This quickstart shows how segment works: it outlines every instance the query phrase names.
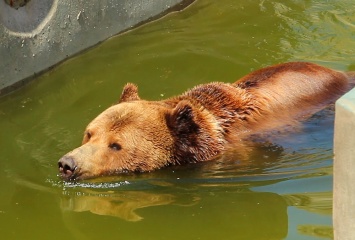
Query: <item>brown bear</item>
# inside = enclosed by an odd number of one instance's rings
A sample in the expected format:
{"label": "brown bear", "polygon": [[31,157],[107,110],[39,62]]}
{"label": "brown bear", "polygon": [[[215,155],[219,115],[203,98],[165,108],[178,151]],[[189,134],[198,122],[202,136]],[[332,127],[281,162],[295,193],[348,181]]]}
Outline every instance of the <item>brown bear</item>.
{"label": "brown bear", "polygon": [[159,101],[148,101],[140,99],[136,86],[129,83],[124,88],[119,103],[110,107],[98,116],[87,126],[81,146],[63,156],[58,163],[61,176],[67,180],[76,180],[123,173],[128,172],[148,172],[171,165],[177,165],[211,160],[229,147],[239,143],[250,135],[267,130],[277,128],[303,118],[333,102],[340,96],[350,89],[352,79],[351,74],[335,71],[315,64],[304,62],[290,62],[269,67],[255,71],[232,84],[216,82],[197,86],[178,96]]}

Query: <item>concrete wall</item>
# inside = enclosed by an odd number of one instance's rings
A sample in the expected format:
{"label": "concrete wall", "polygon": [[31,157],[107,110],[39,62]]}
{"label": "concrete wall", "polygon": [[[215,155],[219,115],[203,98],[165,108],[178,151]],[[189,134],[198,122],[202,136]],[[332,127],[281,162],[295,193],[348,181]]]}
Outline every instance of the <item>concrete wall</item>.
{"label": "concrete wall", "polygon": [[336,106],[335,126],[334,149],[335,154],[334,163],[334,176],[333,205],[333,214],[334,236],[335,240],[355,240],[355,88],[337,101]]}
{"label": "concrete wall", "polygon": [[3,94],[22,84],[36,74],[45,70],[63,60],[112,36],[128,29],[142,22],[154,19],[174,10],[184,7],[194,1],[178,0],[156,0],[152,1],[140,0],[79,0],[75,1],[67,0],[31,0],[24,6],[16,9],[6,4],[4,0],[0,0],[0,94]]}

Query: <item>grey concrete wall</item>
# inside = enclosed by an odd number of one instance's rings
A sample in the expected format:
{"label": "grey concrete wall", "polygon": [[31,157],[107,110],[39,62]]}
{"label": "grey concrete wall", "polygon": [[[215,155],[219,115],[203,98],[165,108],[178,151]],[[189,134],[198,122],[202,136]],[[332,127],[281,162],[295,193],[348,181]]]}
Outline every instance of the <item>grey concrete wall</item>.
{"label": "grey concrete wall", "polygon": [[128,29],[142,22],[159,17],[172,10],[184,7],[194,1],[176,0],[156,0],[152,1],[142,0],[79,0],[75,1],[67,0],[31,0],[24,6],[17,9],[10,7],[4,0],[0,0],[0,94],[5,93],[20,85],[34,75],[47,69],[61,61],[110,37]]}
{"label": "grey concrete wall", "polygon": [[334,236],[335,240],[355,240],[355,89],[342,96],[336,103],[335,129],[334,144],[334,152],[335,156],[334,161],[334,178],[333,201],[333,214]]}

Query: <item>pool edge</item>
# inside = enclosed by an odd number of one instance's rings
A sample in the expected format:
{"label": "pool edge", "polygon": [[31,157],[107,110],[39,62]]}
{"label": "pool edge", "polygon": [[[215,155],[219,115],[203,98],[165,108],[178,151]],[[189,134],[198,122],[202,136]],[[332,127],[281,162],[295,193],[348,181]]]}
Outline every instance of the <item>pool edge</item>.
{"label": "pool edge", "polygon": [[355,149],[355,88],[354,88],[339,99],[336,103],[334,139],[334,163],[333,202],[333,215],[334,237],[335,240],[351,240],[355,238],[355,207],[354,209],[355,197]]}

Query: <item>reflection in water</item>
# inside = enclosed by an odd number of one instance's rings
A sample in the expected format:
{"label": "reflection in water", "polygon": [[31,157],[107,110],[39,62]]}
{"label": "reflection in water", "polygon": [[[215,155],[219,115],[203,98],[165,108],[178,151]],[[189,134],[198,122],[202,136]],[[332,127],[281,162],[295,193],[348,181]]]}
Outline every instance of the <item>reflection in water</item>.
{"label": "reflection in water", "polygon": [[[75,221],[77,215],[69,213],[89,211],[94,214],[116,217],[131,222],[135,222],[143,220],[144,224],[154,224],[158,226],[163,225],[171,221],[183,223],[184,232],[191,232],[191,239],[197,234],[201,234],[201,232],[206,232],[206,236],[210,236],[211,232],[198,229],[202,227],[205,229],[214,228],[222,224],[224,231],[223,233],[216,232],[216,236],[221,235],[231,236],[237,234],[236,239],[264,239],[265,236],[272,236],[272,239],[282,239],[287,236],[288,228],[287,205],[283,197],[277,194],[268,192],[254,192],[244,189],[236,192],[234,187],[222,192],[220,187],[210,191],[205,191],[197,193],[196,191],[174,191],[169,187],[168,192],[134,191],[106,191],[102,192],[85,189],[81,192],[69,193],[63,196],[63,200],[61,205],[66,217],[65,221],[69,224]],[[164,209],[163,205],[173,205],[178,209],[172,212],[168,210],[157,219],[155,215]],[[122,235],[128,234],[133,240],[135,233],[129,232],[134,225],[124,225],[126,230],[121,231]],[[164,234],[164,231],[170,231],[173,235],[182,231],[179,229],[166,229],[162,228],[161,232],[155,234]],[[183,209],[189,208],[188,212]],[[86,234],[85,230],[82,234]],[[159,205],[161,209],[157,208]]]}
{"label": "reflection in water", "polygon": [[311,193],[295,194],[285,195],[284,197],[286,200],[289,206],[293,206],[307,211],[319,214],[330,215],[332,214],[332,192],[328,191],[330,192],[315,192]]}
{"label": "reflection in water", "polygon": [[[122,237],[134,238],[140,234],[138,230],[145,231],[156,226],[168,226],[158,231],[154,230],[150,239],[155,239],[161,235],[173,234],[177,237],[187,237],[186,232],[192,239],[198,237],[212,239],[219,236],[232,236],[237,232],[235,239],[284,239],[289,232],[288,208],[295,207],[311,213],[331,215],[331,191],[282,195],[271,192],[254,192],[249,189],[253,187],[244,187],[242,179],[238,188],[234,178],[234,185],[219,183],[217,179],[214,184],[207,184],[213,179],[206,179],[204,184],[197,181],[185,183],[179,183],[161,179],[151,180],[148,186],[144,180],[142,187],[140,180],[133,180],[129,182],[101,182],[70,184],[57,182],[50,187],[41,186],[26,179],[17,182],[16,190],[12,195],[12,201],[19,205],[20,209],[33,209],[33,201],[40,201],[41,196],[37,192],[47,193],[46,199],[53,203],[40,210],[41,205],[36,203],[37,217],[45,216],[47,208],[53,208],[57,201],[49,200],[57,195],[58,190],[63,189],[60,205],[64,222],[73,235],[79,235],[83,238],[89,238],[94,231],[105,231],[105,224],[96,224],[105,220],[104,216],[124,220],[119,223]],[[327,226],[308,224],[301,224],[297,226],[298,233],[306,235],[327,238],[331,238],[332,231],[331,227]],[[90,219],[90,215],[96,215],[102,217],[84,221],[85,225],[78,224],[83,217]],[[205,231],[205,229],[223,228],[223,232]],[[170,224],[178,224],[182,224],[172,228]],[[133,191],[137,188],[145,189]],[[184,228],[183,235],[180,228]],[[13,205],[14,210],[19,208]],[[267,180],[262,184],[268,184]],[[260,182],[254,185],[259,186]],[[279,179],[274,181],[283,181]]]}
{"label": "reflection in water", "polygon": [[[293,206],[299,209],[306,210],[306,211],[318,214],[331,216],[332,212],[332,191],[326,192],[319,192],[296,194],[291,194],[283,196],[289,206]],[[308,224],[303,224],[296,227],[301,234],[316,237],[329,239],[333,239],[333,229],[331,226],[327,226]]]}
{"label": "reflection in water", "polygon": [[329,226],[311,225],[300,225],[298,228],[298,230],[301,234],[310,236],[315,237],[329,239],[333,239],[333,228]]}
{"label": "reflection in water", "polygon": [[[139,216],[135,211],[141,208],[143,208],[170,204],[174,202],[174,196],[170,194],[157,194],[145,192],[140,192],[128,191],[120,194],[106,193],[100,193],[99,195],[95,195],[93,192],[88,194],[86,193],[80,196],[67,196],[62,199],[62,209],[67,210],[78,212],[90,211],[92,213],[100,215],[110,216],[117,217],[123,219],[127,221],[139,221],[143,219],[143,217]],[[109,196],[104,196],[107,194]]]}
{"label": "reflection in water", "polygon": [[[150,222],[154,217],[154,211],[140,211],[140,210],[167,205],[174,205],[180,208],[190,207],[189,212],[196,212],[196,209],[205,208],[210,209],[203,214],[203,218],[212,219],[205,227],[213,227],[208,224],[215,224],[219,220],[224,221],[233,220],[236,224],[229,224],[231,228],[225,231],[236,231],[243,236],[235,239],[263,239],[263,236],[273,236],[273,239],[282,239],[287,236],[288,228],[288,224],[287,207],[295,207],[313,213],[331,215],[332,199],[332,192],[325,192],[298,194],[280,195],[268,192],[252,192],[248,189],[240,188],[239,191],[235,191],[235,187],[228,187],[216,184],[207,191],[198,191],[198,186],[192,191],[188,189],[173,191],[176,187],[171,184],[159,184],[159,186],[167,187],[169,191],[101,191],[89,189],[81,189],[80,192],[65,191],[62,200],[61,206],[62,210],[66,212],[66,222],[71,218],[69,212],[83,212],[87,211],[94,214],[115,217],[131,222],[141,221],[145,218]],[[302,234],[319,237],[332,239],[332,228],[328,226],[305,224],[297,226],[298,231]],[[202,219],[187,217],[183,214],[179,217],[178,215],[174,221],[185,221],[190,228],[194,226],[194,221],[199,221]],[[171,215],[167,212],[160,216],[165,219],[170,219]],[[186,210],[177,210],[182,213]],[[73,222],[76,217],[73,215]],[[160,224],[161,221],[155,224]]]}

